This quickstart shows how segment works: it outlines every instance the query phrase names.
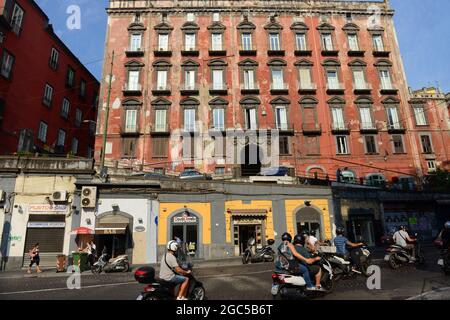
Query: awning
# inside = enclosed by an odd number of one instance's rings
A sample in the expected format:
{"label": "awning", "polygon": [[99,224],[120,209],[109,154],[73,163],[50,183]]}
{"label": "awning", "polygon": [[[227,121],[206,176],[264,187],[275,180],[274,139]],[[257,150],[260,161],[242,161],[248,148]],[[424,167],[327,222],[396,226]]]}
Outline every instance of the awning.
{"label": "awning", "polygon": [[239,209],[237,210],[230,210],[229,213],[234,217],[253,217],[266,217],[267,215],[267,210],[265,209]]}
{"label": "awning", "polygon": [[124,234],[126,233],[126,229],[128,226],[128,224],[99,224],[99,226],[95,228],[95,234]]}
{"label": "awning", "polygon": [[94,230],[84,227],[80,227],[75,229],[71,232],[71,234],[80,235],[90,235],[94,234]]}

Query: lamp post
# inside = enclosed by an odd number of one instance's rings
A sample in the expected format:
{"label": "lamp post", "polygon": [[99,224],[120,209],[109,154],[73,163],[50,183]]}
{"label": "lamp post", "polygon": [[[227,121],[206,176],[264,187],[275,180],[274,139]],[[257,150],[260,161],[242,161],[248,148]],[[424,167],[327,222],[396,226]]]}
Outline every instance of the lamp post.
{"label": "lamp post", "polygon": [[108,122],[109,118],[109,113],[111,94],[111,90],[113,74],[114,58],[115,53],[113,50],[112,54],[111,65],[109,77],[108,92],[106,110],[105,109],[104,127],[103,140],[101,158],[101,172],[103,172],[105,161],[105,155],[107,139]]}

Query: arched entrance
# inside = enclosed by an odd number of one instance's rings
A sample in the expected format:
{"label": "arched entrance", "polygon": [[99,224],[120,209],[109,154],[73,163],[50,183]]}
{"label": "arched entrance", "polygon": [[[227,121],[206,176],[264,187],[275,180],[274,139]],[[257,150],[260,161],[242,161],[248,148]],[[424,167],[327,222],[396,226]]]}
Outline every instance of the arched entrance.
{"label": "arched entrance", "polygon": [[261,171],[261,167],[262,153],[261,149],[258,145],[254,144],[247,144],[241,151],[241,176],[245,177],[248,176],[253,176],[258,175]]}
{"label": "arched entrance", "polygon": [[184,210],[184,211],[177,213],[170,218],[170,233],[171,239],[179,238],[182,242],[186,243],[188,250],[190,255],[194,257],[199,257],[200,221],[198,216],[192,212],[188,210]]}
{"label": "arched entrance", "polygon": [[298,234],[305,232],[315,231],[316,236],[319,240],[323,240],[323,231],[322,233],[323,227],[321,211],[313,207],[308,207],[306,206],[301,208],[296,212],[295,217],[296,225],[295,225],[297,233]]}

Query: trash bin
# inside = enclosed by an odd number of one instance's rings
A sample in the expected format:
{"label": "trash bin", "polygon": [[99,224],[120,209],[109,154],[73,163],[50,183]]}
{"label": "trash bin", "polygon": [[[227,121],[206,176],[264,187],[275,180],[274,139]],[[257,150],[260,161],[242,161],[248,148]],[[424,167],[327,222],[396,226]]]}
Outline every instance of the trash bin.
{"label": "trash bin", "polygon": [[73,265],[75,270],[79,270],[81,272],[85,272],[83,271],[89,270],[88,263],[88,254],[83,252],[77,252],[73,253]]}
{"label": "trash bin", "polygon": [[66,270],[66,255],[59,255],[57,256],[56,267],[56,271],[57,273],[61,272],[65,272]]}

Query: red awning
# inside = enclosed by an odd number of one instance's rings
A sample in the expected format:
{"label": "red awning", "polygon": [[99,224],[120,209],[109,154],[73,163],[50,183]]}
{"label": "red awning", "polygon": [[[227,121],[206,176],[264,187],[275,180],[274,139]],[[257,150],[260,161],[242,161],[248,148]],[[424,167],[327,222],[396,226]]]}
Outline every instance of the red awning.
{"label": "red awning", "polygon": [[95,233],[94,230],[84,227],[80,227],[78,228],[77,228],[71,232],[72,234],[81,235],[91,235]]}

